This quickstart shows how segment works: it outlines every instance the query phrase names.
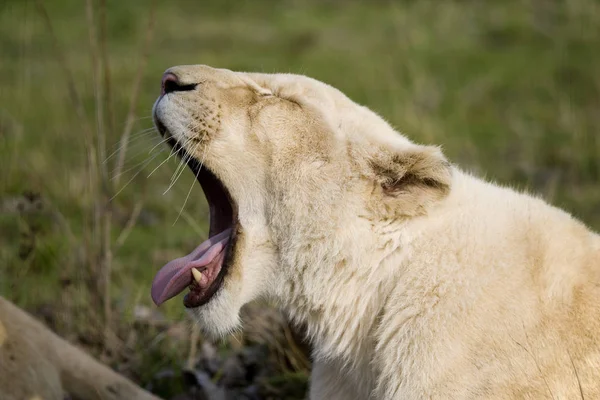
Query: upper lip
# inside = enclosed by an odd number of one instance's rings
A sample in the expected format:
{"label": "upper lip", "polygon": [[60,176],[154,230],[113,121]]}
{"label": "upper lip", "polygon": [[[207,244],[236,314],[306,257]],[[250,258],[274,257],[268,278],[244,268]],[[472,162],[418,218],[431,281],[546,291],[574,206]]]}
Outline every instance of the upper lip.
{"label": "upper lip", "polygon": [[[213,237],[229,228],[233,228],[221,270],[211,286],[198,300],[197,295],[194,301],[186,297],[184,304],[188,307],[196,307],[208,302],[221,286],[235,245],[236,234],[238,222],[237,217],[237,206],[228,189],[212,170],[203,165],[184,148],[173,136],[157,116],[154,117],[155,124],[157,128],[166,141],[178,155],[187,165],[195,176],[202,188],[208,204],[210,219],[209,237]],[[193,284],[190,289],[194,290]]]}
{"label": "upper lip", "polygon": [[[233,226],[237,221],[237,209],[236,204],[227,188],[217,176],[208,168],[202,164],[185,149],[173,136],[159,118],[155,116],[154,121],[159,133],[166,138],[166,142],[181,159],[184,160],[200,184],[206,197],[209,206],[210,218],[210,225],[209,236],[217,234],[227,228],[222,226],[222,221],[214,221],[219,219],[218,211],[223,212],[231,217],[231,224],[228,226]],[[216,201],[215,197],[223,194],[225,195],[227,201]],[[223,193],[215,193],[220,190]]]}
{"label": "upper lip", "polygon": [[[200,163],[195,157],[191,156],[179,142],[170,135],[167,142],[173,149],[186,163],[202,187],[208,203],[210,216],[210,223],[209,236],[215,235],[232,226],[236,223],[237,211],[233,200],[227,188],[215,174],[208,168]],[[225,199],[221,198],[224,194]]]}

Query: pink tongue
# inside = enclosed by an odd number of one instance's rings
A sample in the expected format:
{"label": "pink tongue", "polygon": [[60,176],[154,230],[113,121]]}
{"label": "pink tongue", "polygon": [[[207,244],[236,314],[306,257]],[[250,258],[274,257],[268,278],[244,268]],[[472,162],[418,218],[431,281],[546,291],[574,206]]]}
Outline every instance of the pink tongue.
{"label": "pink tongue", "polygon": [[156,305],[159,305],[182,292],[188,286],[192,283],[192,277],[191,268],[199,268],[209,264],[221,253],[228,243],[231,233],[231,229],[227,229],[219,234],[212,237],[201,244],[192,252],[188,255],[174,260],[168,263],[158,271],[153,281],[151,291],[151,296]]}

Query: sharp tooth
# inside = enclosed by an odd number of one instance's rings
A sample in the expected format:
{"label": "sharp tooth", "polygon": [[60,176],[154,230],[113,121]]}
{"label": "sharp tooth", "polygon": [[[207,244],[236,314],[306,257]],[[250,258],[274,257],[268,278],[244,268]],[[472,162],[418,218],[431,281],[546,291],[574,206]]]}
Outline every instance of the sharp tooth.
{"label": "sharp tooth", "polygon": [[196,282],[200,283],[202,278],[202,273],[198,270],[196,268],[192,268],[191,271],[193,276],[196,281]]}

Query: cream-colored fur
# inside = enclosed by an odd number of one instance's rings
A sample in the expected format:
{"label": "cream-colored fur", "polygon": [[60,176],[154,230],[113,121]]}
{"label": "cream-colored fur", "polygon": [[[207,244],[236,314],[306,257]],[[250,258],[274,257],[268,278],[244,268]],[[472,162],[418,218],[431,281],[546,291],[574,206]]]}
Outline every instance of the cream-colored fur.
{"label": "cream-colored fur", "polygon": [[61,400],[68,398],[87,400],[159,400],[159,399],[99,362],[81,350],[60,338],[28,314],[0,296],[0,400]]}
{"label": "cream-colored fur", "polygon": [[201,66],[179,66],[170,69],[184,85],[198,84],[194,90],[169,92],[155,103],[155,116],[186,149],[219,177],[231,192],[239,213],[238,242],[224,286],[208,304],[193,311],[205,330],[218,336],[238,327],[240,306],[261,296],[276,299],[293,320],[306,324],[315,350],[310,397],[316,399],[479,399],[546,398],[551,399],[600,398],[600,237],[569,215],[537,198],[483,181],[448,163],[438,148],[414,144],[365,107],[359,106],[334,88],[306,77],[286,74],[241,73]]}

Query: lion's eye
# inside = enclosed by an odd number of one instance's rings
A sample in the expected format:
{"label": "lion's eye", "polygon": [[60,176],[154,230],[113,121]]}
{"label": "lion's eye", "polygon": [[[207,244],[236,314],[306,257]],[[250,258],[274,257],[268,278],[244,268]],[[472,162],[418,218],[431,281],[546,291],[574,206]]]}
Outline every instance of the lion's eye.
{"label": "lion's eye", "polygon": [[266,90],[261,92],[260,91],[259,95],[264,98],[268,97],[272,97],[273,95],[274,94],[270,91]]}

